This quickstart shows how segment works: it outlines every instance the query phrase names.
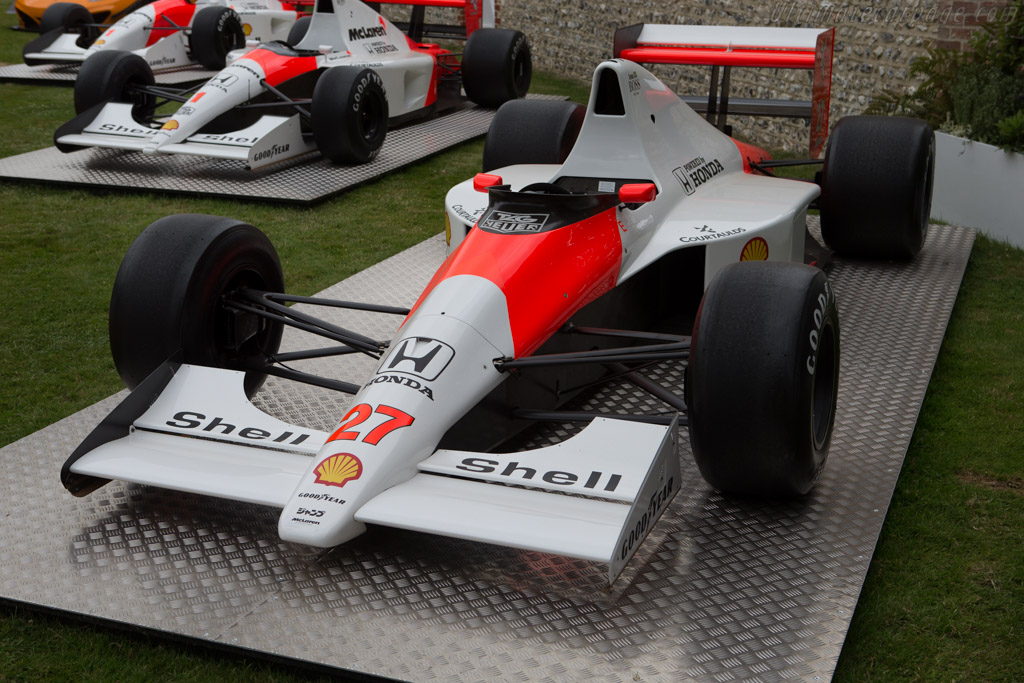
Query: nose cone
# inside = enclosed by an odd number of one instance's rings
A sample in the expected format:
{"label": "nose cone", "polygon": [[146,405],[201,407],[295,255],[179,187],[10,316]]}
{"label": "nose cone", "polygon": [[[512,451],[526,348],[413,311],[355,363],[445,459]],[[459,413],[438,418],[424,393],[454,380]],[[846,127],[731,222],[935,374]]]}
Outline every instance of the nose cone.
{"label": "nose cone", "polygon": [[248,101],[265,90],[261,83],[264,77],[262,68],[255,60],[241,59],[223,70],[211,79],[184,104],[175,113],[156,134],[144,151],[148,153],[159,152],[162,147],[183,142],[219,116]]}
{"label": "nose cone", "polygon": [[86,58],[96,52],[110,50],[136,51],[145,48],[155,20],[154,12],[152,7],[143,7],[118,21],[105,31],[86,51]]}

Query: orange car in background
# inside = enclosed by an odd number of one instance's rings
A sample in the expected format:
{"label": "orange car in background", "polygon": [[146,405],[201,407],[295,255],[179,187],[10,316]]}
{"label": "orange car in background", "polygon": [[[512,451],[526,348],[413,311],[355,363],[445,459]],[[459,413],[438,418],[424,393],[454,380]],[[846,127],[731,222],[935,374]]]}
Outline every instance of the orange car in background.
{"label": "orange car in background", "polygon": [[68,20],[84,19],[86,12],[91,18],[93,24],[108,24],[113,22],[144,5],[148,4],[151,0],[77,0],[57,2],[53,0],[15,0],[15,7],[21,29],[44,32],[58,28],[70,27],[78,22]]}

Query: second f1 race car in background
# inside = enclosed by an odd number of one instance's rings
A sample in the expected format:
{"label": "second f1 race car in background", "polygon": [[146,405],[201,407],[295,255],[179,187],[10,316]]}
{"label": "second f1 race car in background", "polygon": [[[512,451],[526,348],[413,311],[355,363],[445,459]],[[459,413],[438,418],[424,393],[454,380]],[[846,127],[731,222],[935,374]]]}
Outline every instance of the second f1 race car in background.
{"label": "second f1 race car in background", "polygon": [[[83,63],[74,87],[76,117],[55,132],[55,145],[64,152],[92,146],[157,153],[202,155],[241,160],[253,169],[317,150],[336,163],[364,163],[376,157],[389,127],[450,109],[462,103],[461,89],[471,101],[490,108],[526,95],[533,71],[528,40],[520,31],[483,27],[481,19],[493,20],[493,11],[467,19],[468,36],[461,59],[438,44],[418,42],[424,30],[422,19],[410,21],[410,34],[358,0],[319,0],[301,38],[293,45],[274,41],[244,52],[231,53],[228,66],[204,85],[186,90],[156,86],[152,70],[142,55],[118,51],[98,52]],[[472,0],[446,0],[446,6],[459,4],[478,13],[483,5]],[[157,112],[167,102],[181,103],[172,115]],[[421,7],[427,0],[403,3]]]}
{"label": "second f1 race car in background", "polygon": [[[279,259],[267,238],[253,226],[230,219],[196,215],[170,216],[149,226],[129,249],[116,278],[110,306],[111,345],[116,366],[133,393],[70,456],[61,474],[65,487],[81,496],[115,478],[281,508],[277,533],[285,540],[322,547],[345,543],[374,523],[604,562],[613,582],[682,486],[676,429],[685,424],[698,467],[711,486],[739,495],[796,496],[807,494],[823,471],[831,443],[839,387],[840,327],[835,293],[822,269],[803,264],[807,208],[817,200],[827,241],[841,253],[911,258],[924,238],[930,198],[933,135],[926,123],[905,119],[852,117],[839,121],[827,147],[820,184],[773,177],[766,153],[722,134],[639,64],[617,58],[597,66],[588,105],[526,100],[505,103],[488,132],[483,173],[450,190],[445,211],[459,242],[409,310],[285,295]],[[246,401],[268,374],[354,394],[350,408],[330,434],[281,422]],[[660,414],[593,413],[566,404],[608,379],[626,380],[665,403]],[[404,316],[391,340],[374,339],[310,315],[317,304]],[[359,352],[377,359],[369,375],[348,383],[302,371],[302,360]],[[508,452],[509,438],[546,421],[585,423],[576,435],[554,446]],[[330,346],[281,354],[278,349],[284,324],[322,336]],[[685,388],[660,385],[645,374],[658,362],[685,365]]]}
{"label": "second f1 race car in background", "polygon": [[81,63],[98,52],[117,50],[131,52],[140,56],[155,70],[198,64],[208,69],[224,69],[227,53],[245,47],[247,41],[298,40],[302,33],[289,33],[301,17],[307,16],[311,4],[284,2],[280,0],[245,0],[240,2],[172,0],[157,0],[138,9],[107,28],[92,23],[85,7],[71,3],[58,3],[48,8],[44,14],[40,37],[27,44],[23,50],[23,59],[27,65],[54,63]]}

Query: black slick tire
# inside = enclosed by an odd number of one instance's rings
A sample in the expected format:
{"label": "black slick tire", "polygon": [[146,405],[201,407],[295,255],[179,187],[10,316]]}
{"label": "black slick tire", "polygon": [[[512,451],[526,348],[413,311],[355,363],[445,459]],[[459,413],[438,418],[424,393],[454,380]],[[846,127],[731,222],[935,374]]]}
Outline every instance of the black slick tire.
{"label": "black slick tire", "polygon": [[290,29],[286,41],[287,45],[294,47],[306,34],[312,19],[311,15],[298,18]]}
{"label": "black slick tire", "polygon": [[839,366],[839,321],[834,294],[823,271],[802,264],[769,262],[742,262],[725,267],[709,285],[697,314],[685,384],[690,438],[694,458],[706,482],[725,493],[787,498],[807,493],[819,477],[827,459],[835,416]]}
{"label": "black slick tire", "polygon": [[529,43],[524,33],[509,29],[479,29],[471,34],[466,43],[460,69],[466,96],[475,103],[484,107],[497,108],[507,101],[525,97],[532,77],[532,61]]}
{"label": "black slick tire", "polygon": [[153,113],[156,100],[155,95],[138,91],[139,86],[151,86],[156,82],[151,68],[142,56],[123,51],[100,51],[87,58],[80,68],[74,86],[74,105],[76,113],[81,113],[99,104],[109,101],[133,103],[132,115],[135,120],[142,122]]}
{"label": "black slick tire", "polygon": [[42,16],[39,25],[40,34],[44,34],[54,31],[78,33],[79,37],[75,44],[84,49],[89,47],[99,35],[100,30],[94,23],[92,15],[84,6],[74,3],[56,3],[47,7]]}
{"label": "black slick tire", "polygon": [[574,145],[583,122],[586,108],[577,104],[561,101],[527,100],[513,100],[502,104],[493,118],[487,133],[483,155],[483,172],[506,166],[517,164],[560,164],[564,162]]}
{"label": "black slick tire", "polygon": [[858,258],[904,260],[913,258],[922,248],[927,233],[933,188],[935,144],[933,131],[927,123],[918,119],[880,116],[855,116],[842,118],[834,128],[828,140],[821,178],[822,195],[820,201],[822,235],[827,245],[840,255]]}
{"label": "black slick tire", "polygon": [[200,9],[193,20],[189,37],[189,46],[192,58],[206,69],[219,70],[225,67],[227,54],[231,51],[245,46],[245,38],[242,23],[237,13],[232,8],[211,6]]}
{"label": "black slick tire", "polygon": [[[117,273],[110,302],[109,333],[114,364],[127,387],[134,388],[165,361],[179,353],[183,363],[242,370],[262,367],[267,357],[278,349],[283,327],[252,314],[235,313],[222,305],[222,297],[241,287],[283,293],[283,278],[279,259],[269,239],[255,227],[233,219],[197,214],[181,214],[159,219],[144,230],[128,250]],[[258,369],[247,373],[245,383],[247,395],[252,395],[266,377]]]}
{"label": "black slick tire", "polygon": [[318,80],[313,92],[311,114],[314,139],[322,155],[331,161],[342,164],[358,164],[367,163],[377,156],[386,136],[388,121],[388,102],[380,76],[374,70],[342,66],[327,69]]}

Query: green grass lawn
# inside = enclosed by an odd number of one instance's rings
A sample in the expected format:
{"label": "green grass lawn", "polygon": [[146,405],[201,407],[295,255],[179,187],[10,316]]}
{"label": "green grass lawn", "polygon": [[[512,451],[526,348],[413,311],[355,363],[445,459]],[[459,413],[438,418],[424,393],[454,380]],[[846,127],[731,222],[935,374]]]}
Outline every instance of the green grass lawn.
{"label": "green grass lawn", "polygon": [[[959,297],[836,674],[837,680],[1024,681],[1024,251],[979,237],[972,254]],[[10,443],[121,389],[107,346],[106,308],[117,265],[133,238],[154,219],[175,212],[202,212],[243,218],[267,232],[282,256],[289,291],[309,295],[443,229],[442,197],[449,186],[478,170],[482,144],[478,140],[312,208],[141,193],[99,192],[0,182],[0,287],[4,294],[0,324],[0,445]],[[80,623],[9,606],[0,609],[0,680],[76,679],[97,680],[290,680],[307,678],[307,674],[280,666],[199,650],[194,646]],[[53,129],[72,115],[70,88],[0,84],[0,158],[50,145]],[[565,94],[583,101],[589,85],[542,76],[535,91]],[[16,63],[28,35],[0,30],[0,62]]]}

